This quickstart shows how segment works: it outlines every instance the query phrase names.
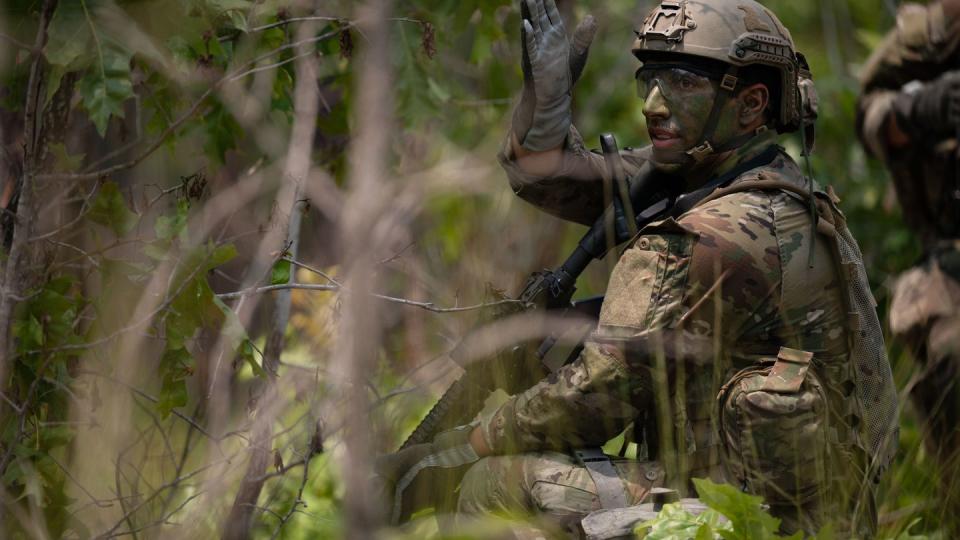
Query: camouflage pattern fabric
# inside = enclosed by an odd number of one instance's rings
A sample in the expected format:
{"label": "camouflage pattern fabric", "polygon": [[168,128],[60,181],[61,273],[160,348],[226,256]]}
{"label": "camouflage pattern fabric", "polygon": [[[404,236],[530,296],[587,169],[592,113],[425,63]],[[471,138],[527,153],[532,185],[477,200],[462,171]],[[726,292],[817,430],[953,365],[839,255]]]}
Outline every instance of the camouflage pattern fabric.
{"label": "camouflage pattern fabric", "polygon": [[799,521],[815,516],[814,521],[823,521],[819,516],[826,492],[822,487],[828,485],[825,466],[828,462],[826,399],[823,389],[814,373],[808,373],[810,356],[798,363],[786,358],[782,349],[779,357],[766,367],[750,367],[736,374],[721,390],[718,400],[730,481],[752,493],[761,495],[774,512],[789,522],[786,527],[792,530],[812,529],[813,524]]}
{"label": "camouflage pattern fabric", "polygon": [[[657,429],[651,440],[644,440],[649,453],[664,464],[668,484],[690,494],[690,477],[725,478],[720,449],[722,440],[715,402],[720,388],[737,372],[775,355],[784,346],[814,354],[810,367],[823,390],[827,420],[832,427],[835,460],[820,465],[842,490],[817,485],[825,500],[818,515],[804,518],[811,532],[826,520],[842,521],[851,515],[856,523],[839,523],[839,529],[868,534],[875,521],[871,502],[856,497],[855,492],[870,500],[870,489],[863,489],[865,452],[850,423],[858,410],[847,396],[854,379],[848,347],[843,292],[828,242],[814,241],[812,267],[807,266],[812,240],[809,208],[794,194],[779,190],[739,192],[710,201],[681,216],[648,225],[627,248],[613,271],[595,337],[578,360],[526,391],[512,398],[480,423],[487,442],[497,455],[602,445],[643,412],[655,413]],[[543,181],[571,197],[578,192],[585,197],[593,185],[586,172],[597,165],[595,156],[582,153],[570,157],[561,175]],[[506,167],[517,194],[536,204],[553,204],[548,211],[568,219],[583,217],[565,198],[540,197],[535,179],[524,178],[515,167]],[[755,180],[777,180],[804,187],[806,182],[798,166],[782,151],[769,165],[745,172],[734,183]],[[682,348],[669,345],[693,335],[715,343],[713,357],[686,362],[666,353]],[[761,152],[771,139],[760,136],[731,159],[747,159]],[[798,507],[807,496],[791,485],[777,485]],[[646,354],[636,354],[631,343],[660,343]],[[578,135],[572,131],[566,147],[582,148]],[[636,167],[638,153],[627,151],[624,160]]]}
{"label": "camouflage pattern fabric", "polygon": [[[888,138],[887,124],[892,113],[893,101],[915,81],[930,81],[960,66],[960,0],[944,0],[926,5],[906,4],[899,10],[896,28],[890,31],[865,65],[861,78],[862,92],[858,106],[858,133],[867,150],[886,164],[890,172],[906,224],[920,239],[927,253],[927,260],[900,276],[894,285],[889,322],[895,337],[910,348],[921,366],[912,382],[911,398],[926,425],[925,442],[928,451],[939,461],[944,523],[952,532],[951,536],[960,535],[960,497],[955,487],[960,477],[960,435],[956,428],[960,420],[960,275],[952,262],[960,258],[960,201],[955,192],[960,188],[960,164],[958,160],[958,138],[950,138],[935,144],[911,144],[895,147]],[[901,126],[904,130],[923,126]]]}
{"label": "camouflage pattern fabric", "polygon": [[[580,519],[588,513],[601,508],[595,486],[587,471],[566,454],[555,452],[545,452],[536,454],[508,455],[484,458],[470,469],[462,482],[458,510],[459,516],[485,515],[540,514],[551,525],[567,531],[574,531]],[[665,472],[658,463],[619,459],[614,459],[613,464],[622,480],[629,504],[640,504],[652,488],[662,486]]]}
{"label": "camouflage pattern fabric", "polygon": [[[602,175],[604,167],[602,154],[587,149],[580,134],[572,125],[564,142],[564,154],[563,163],[559,171],[551,177],[543,177],[527,174],[516,164],[511,147],[512,134],[508,134],[498,158],[500,164],[506,172],[512,189],[520,198],[557,217],[589,226],[593,224],[605,208]],[[636,173],[643,164],[649,160],[649,147],[634,149],[628,147],[620,151],[628,177]]]}

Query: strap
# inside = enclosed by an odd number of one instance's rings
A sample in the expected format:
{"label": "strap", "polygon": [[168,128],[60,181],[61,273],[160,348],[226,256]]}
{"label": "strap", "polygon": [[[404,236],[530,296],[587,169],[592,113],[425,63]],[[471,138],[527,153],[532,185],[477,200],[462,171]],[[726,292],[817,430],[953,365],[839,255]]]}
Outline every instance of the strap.
{"label": "strap", "polygon": [[[703,186],[691,192],[679,196],[670,211],[671,217],[677,217],[702,204],[716,198],[714,194],[718,192],[717,188],[725,186],[747,171],[769,164],[779,155],[779,148],[775,145],[770,145],[759,155],[736,166],[725,173],[709,181]],[[751,182],[749,189],[756,189],[757,182]]]}
{"label": "strap", "polygon": [[598,496],[602,509],[624,508],[629,506],[623,483],[611,461],[598,447],[574,450],[575,456],[581,465],[585,467],[596,487]]}
{"label": "strap", "polygon": [[761,389],[768,392],[783,393],[795,393],[799,391],[807,373],[813,356],[811,352],[797,350],[785,347],[781,347],[774,365],[767,376]]}
{"label": "strap", "polygon": [[726,71],[722,78],[710,112],[700,137],[700,144],[685,153],[698,162],[717,151],[712,145],[711,140],[714,135],[723,108],[733,93],[739,81],[737,74],[740,69],[732,64]]}

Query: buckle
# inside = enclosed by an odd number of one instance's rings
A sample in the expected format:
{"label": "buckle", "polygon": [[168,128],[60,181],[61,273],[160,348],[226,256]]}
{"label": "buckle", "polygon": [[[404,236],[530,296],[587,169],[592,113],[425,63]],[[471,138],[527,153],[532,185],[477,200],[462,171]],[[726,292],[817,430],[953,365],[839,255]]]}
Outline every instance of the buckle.
{"label": "buckle", "polygon": [[714,149],[709,141],[704,141],[703,143],[685,152],[692,157],[698,163],[710,155],[714,153]]}
{"label": "buckle", "polygon": [[729,91],[733,91],[738,83],[738,77],[729,74],[725,74],[720,84],[720,88]]}

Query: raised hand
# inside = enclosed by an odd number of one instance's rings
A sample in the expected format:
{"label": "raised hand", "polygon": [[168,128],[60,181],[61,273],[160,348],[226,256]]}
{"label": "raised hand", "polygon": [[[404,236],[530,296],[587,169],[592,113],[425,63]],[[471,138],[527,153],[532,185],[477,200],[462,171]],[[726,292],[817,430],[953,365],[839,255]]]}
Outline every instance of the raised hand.
{"label": "raised hand", "polygon": [[572,88],[584,68],[591,43],[596,31],[596,23],[592,16],[587,16],[575,30],[572,44],[567,39],[563,22],[554,0],[521,0],[521,13],[523,18],[521,36],[523,48],[522,66],[524,75],[523,95],[514,112],[513,131],[523,146],[531,151],[544,151],[560,146],[566,136],[571,120],[570,108]]}

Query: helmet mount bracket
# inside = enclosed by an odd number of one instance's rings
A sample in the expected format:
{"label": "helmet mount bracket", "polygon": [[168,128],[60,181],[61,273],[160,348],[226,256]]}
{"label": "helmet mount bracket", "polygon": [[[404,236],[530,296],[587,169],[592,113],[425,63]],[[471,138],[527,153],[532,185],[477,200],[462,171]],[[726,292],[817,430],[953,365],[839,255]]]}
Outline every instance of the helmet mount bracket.
{"label": "helmet mount bracket", "polygon": [[678,43],[683,41],[683,36],[686,31],[695,29],[698,24],[690,17],[686,4],[686,0],[664,0],[655,10],[651,12],[643,23],[641,31],[637,33],[639,39],[659,40]]}

